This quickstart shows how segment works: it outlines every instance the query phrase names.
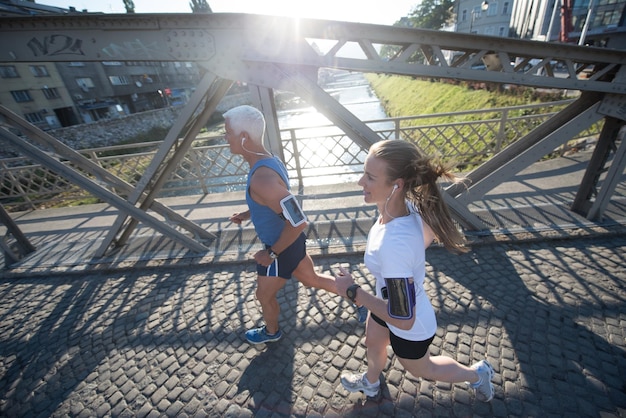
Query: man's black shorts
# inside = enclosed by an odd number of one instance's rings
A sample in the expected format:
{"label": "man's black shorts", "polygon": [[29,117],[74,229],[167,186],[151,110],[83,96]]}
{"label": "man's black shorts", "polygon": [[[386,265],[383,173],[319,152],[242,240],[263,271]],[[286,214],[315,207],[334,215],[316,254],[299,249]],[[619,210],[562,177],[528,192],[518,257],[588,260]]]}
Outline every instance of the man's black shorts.
{"label": "man's black shorts", "polygon": [[[257,264],[257,274],[260,276],[279,277],[287,279],[291,278],[294,271],[305,256],[306,254],[306,236],[303,232],[293,243],[279,254],[278,258],[268,266]],[[266,244],[266,248],[271,247]]]}

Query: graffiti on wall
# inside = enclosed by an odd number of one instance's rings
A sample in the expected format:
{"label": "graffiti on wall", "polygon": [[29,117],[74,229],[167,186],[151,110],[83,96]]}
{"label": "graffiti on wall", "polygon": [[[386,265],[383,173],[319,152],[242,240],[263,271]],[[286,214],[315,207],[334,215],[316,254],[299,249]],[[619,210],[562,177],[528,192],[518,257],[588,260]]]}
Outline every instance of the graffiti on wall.
{"label": "graffiti on wall", "polygon": [[32,37],[27,44],[34,56],[46,56],[69,55],[85,55],[82,49],[83,42],[82,39],[74,38],[68,35],[56,34],[43,36],[42,38]]}
{"label": "graffiti on wall", "polygon": [[[113,60],[166,60],[174,58],[180,60],[208,59],[216,53],[215,41],[212,36],[204,31],[171,31],[164,39],[151,37],[147,39],[131,38],[131,33],[128,39],[116,40],[92,38],[84,39],[63,34],[55,34],[34,36],[27,42],[27,46],[35,57],[58,57],[69,56],[70,59],[79,55],[82,59]],[[118,32],[114,36],[118,38],[126,34]],[[88,43],[89,57],[85,52],[85,47]]]}

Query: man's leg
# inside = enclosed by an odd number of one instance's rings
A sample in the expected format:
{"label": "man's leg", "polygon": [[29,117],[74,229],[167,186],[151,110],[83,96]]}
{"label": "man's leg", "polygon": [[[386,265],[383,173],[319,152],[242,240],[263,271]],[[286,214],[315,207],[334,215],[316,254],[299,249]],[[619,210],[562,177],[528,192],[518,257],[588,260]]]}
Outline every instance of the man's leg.
{"label": "man's leg", "polygon": [[293,276],[304,285],[308,287],[313,287],[318,289],[322,289],[337,294],[337,289],[334,277],[328,275],[317,273],[315,270],[314,264],[310,256],[307,253],[304,258],[300,262],[297,267],[293,272]]}
{"label": "man's leg", "polygon": [[[325,290],[338,295],[335,279],[334,277],[316,272],[314,264],[310,256],[306,254],[292,274],[294,277],[305,286]],[[358,321],[362,323],[366,322],[368,311],[364,306],[356,307],[356,313]]]}
{"label": "man's leg", "polygon": [[286,280],[280,277],[258,276],[257,283],[256,296],[261,305],[262,313],[266,325],[266,329],[269,334],[274,334],[279,331],[279,319],[280,307],[277,298],[278,291],[286,284]]}

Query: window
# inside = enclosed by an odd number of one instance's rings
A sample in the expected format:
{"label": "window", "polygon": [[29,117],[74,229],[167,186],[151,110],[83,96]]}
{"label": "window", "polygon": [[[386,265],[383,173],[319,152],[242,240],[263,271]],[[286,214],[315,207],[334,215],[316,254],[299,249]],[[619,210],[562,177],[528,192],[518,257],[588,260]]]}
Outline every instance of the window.
{"label": "window", "polygon": [[467,11],[465,8],[462,12],[462,16],[461,20],[462,22],[466,22],[467,20]]}
{"label": "window", "polygon": [[80,87],[85,91],[86,91],[90,88],[94,88],[95,86],[92,79],[88,77],[83,77],[79,78],[76,78],[76,81],[79,87]]}
{"label": "window", "polygon": [[504,15],[508,15],[509,13],[509,2],[504,2],[503,7],[502,14]]}
{"label": "window", "polygon": [[487,16],[495,16],[497,15],[498,3],[494,1],[490,1],[488,7],[487,12]]}
{"label": "window", "polygon": [[109,79],[112,85],[128,85],[131,83],[130,82],[127,77],[123,76],[109,76]]}
{"label": "window", "polygon": [[30,70],[32,74],[36,77],[49,77],[49,74],[46,67],[43,65],[30,65]]}
{"label": "window", "polygon": [[104,61],[101,63],[105,66],[122,66],[123,64],[122,62],[116,61]]}
{"label": "window", "polygon": [[70,62],[69,65],[71,67],[84,67],[84,62]]}
{"label": "window", "polygon": [[18,90],[16,91],[11,91],[11,93],[13,97],[16,102],[28,102],[33,100],[28,91],[29,90]]}
{"label": "window", "polygon": [[606,4],[599,4],[596,9],[596,15],[593,21],[590,26],[592,27],[607,26],[615,26],[619,25],[620,20],[624,10],[624,5],[621,1],[619,5],[614,2],[609,2]]}
{"label": "window", "polygon": [[5,65],[7,66],[0,66],[0,77],[5,78],[16,78],[20,77],[15,67],[16,66],[9,65]]}
{"label": "window", "polygon": [[60,94],[59,94],[57,89],[55,88],[43,88],[42,91],[47,99],[53,99],[60,98]]}
{"label": "window", "polygon": [[28,113],[24,114],[25,119],[29,122],[35,124],[44,122],[44,119],[41,113],[42,112],[35,112],[31,113]]}

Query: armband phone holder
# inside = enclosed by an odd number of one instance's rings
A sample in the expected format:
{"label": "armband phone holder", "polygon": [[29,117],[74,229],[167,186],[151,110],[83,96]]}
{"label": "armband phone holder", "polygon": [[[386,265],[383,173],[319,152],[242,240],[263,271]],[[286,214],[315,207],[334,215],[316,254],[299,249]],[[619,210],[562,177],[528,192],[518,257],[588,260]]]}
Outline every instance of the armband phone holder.
{"label": "armband phone holder", "polygon": [[290,194],[284,198],[280,202],[281,207],[283,210],[283,214],[285,218],[289,221],[292,226],[296,227],[306,222],[307,219],[299,204],[297,200],[294,196]]}
{"label": "armband phone holder", "polygon": [[388,312],[390,317],[398,319],[413,319],[416,300],[414,286],[412,282],[409,278],[384,278],[388,295]]}

